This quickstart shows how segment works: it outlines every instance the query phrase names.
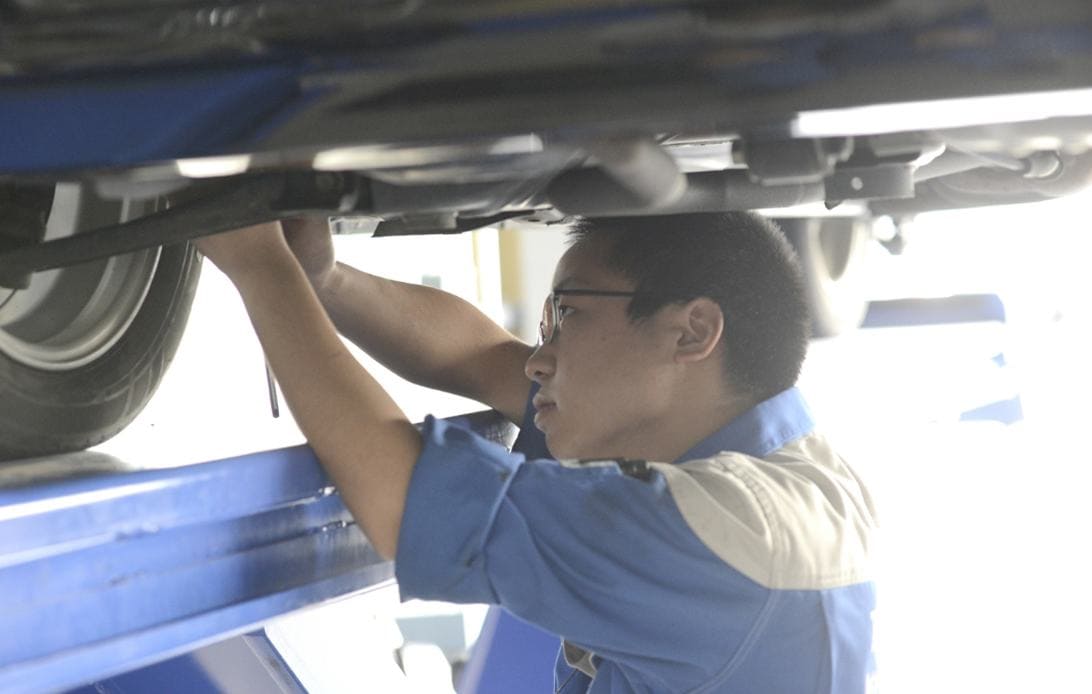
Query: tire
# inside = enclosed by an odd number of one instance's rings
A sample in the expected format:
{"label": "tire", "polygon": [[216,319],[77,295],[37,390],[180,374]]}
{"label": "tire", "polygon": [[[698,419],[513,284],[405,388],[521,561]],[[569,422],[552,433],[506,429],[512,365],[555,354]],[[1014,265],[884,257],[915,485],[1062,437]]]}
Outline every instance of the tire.
{"label": "tire", "polygon": [[803,274],[811,318],[812,338],[832,337],[859,327],[864,319],[868,304],[862,272],[871,232],[869,220],[831,217],[827,218],[794,218],[776,220],[798,255]]}
{"label": "tire", "polygon": [[[191,244],[180,244],[34,275],[30,287],[21,293],[0,288],[0,461],[80,450],[100,443],[122,430],[143,409],[158,385],[181,340],[200,272],[200,258]],[[47,239],[125,220],[140,212],[136,205],[96,199],[76,185],[59,184],[48,213]]]}

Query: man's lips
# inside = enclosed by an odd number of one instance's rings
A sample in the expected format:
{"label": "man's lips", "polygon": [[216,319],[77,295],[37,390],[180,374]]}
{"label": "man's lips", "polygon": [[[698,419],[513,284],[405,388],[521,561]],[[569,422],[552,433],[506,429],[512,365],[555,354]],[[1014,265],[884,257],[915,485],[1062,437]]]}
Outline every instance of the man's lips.
{"label": "man's lips", "polygon": [[549,409],[556,408],[556,403],[541,394],[536,394],[532,401],[532,405],[536,411],[542,412],[541,411]]}
{"label": "man's lips", "polygon": [[557,408],[556,403],[547,399],[537,396],[532,400],[532,404],[535,410],[533,421],[537,427],[545,432],[546,422],[549,417]]}
{"label": "man's lips", "polygon": [[542,418],[556,410],[557,406],[555,402],[545,395],[537,393],[532,400],[532,405],[535,410],[534,420],[537,426],[542,424]]}

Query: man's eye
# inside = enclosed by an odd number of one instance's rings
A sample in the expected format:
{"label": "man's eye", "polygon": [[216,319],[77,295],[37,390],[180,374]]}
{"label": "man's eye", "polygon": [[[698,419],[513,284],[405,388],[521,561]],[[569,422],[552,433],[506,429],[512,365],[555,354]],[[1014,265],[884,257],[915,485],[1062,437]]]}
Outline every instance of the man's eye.
{"label": "man's eye", "polygon": [[572,306],[562,304],[558,304],[558,311],[559,319],[563,320],[569,312],[573,310]]}

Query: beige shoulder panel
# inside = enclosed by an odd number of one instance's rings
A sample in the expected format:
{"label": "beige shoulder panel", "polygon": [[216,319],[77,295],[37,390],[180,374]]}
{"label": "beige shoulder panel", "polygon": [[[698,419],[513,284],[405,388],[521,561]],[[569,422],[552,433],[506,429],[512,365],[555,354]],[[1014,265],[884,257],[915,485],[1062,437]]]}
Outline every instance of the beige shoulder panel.
{"label": "beige shoulder panel", "polygon": [[854,472],[831,448],[822,436],[813,434],[794,441],[762,460],[734,452],[678,465],[654,464],[654,469],[665,476],[679,510],[697,536],[721,559],[762,586],[780,589],[821,589],[853,584],[870,578],[869,553],[876,517],[868,492]]}

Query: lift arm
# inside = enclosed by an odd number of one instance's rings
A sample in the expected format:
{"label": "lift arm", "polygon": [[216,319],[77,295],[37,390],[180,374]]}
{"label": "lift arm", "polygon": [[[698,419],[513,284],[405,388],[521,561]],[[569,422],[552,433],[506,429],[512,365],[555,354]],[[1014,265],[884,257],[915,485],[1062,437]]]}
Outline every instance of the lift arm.
{"label": "lift arm", "polygon": [[[382,560],[357,527],[308,447],[301,446],[169,469],[131,469],[118,460],[111,470],[41,480],[59,465],[77,473],[99,454],[87,453],[0,467],[0,691],[52,691],[65,689],[153,663],[246,632],[281,614],[393,583],[393,563]],[[494,412],[486,412],[455,418],[463,425],[502,443],[509,440],[513,429]]]}

